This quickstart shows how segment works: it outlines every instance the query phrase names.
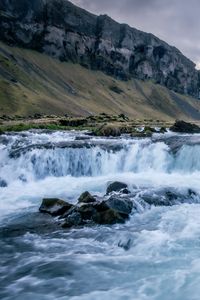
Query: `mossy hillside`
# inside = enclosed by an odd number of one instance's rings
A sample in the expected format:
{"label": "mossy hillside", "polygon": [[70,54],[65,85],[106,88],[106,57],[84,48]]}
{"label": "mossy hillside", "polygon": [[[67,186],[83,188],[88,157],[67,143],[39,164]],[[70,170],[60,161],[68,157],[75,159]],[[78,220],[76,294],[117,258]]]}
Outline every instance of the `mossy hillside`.
{"label": "mossy hillside", "polygon": [[99,71],[94,71],[84,68],[77,64],[62,62],[35,51],[6,46],[0,42],[0,115],[6,114],[12,116],[16,114],[26,116],[36,113],[62,115],[66,114],[74,116],[83,116],[96,115],[104,112],[108,114],[115,115],[123,113],[134,119],[142,120],[143,118],[158,120],[173,121],[178,118],[188,120],[196,119],[200,118],[200,102],[192,98],[171,92],[164,87],[149,81],[132,80],[128,81],[115,80]]}

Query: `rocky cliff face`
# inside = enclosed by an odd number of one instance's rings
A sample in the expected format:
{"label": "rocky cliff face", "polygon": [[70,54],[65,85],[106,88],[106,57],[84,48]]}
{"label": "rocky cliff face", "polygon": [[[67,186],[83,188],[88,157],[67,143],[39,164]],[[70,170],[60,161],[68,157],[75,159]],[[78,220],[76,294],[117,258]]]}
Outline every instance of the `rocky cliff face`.
{"label": "rocky cliff face", "polygon": [[197,97],[199,96],[199,76],[198,72],[195,68],[195,64],[188,59],[177,49],[167,44],[151,34],[145,33],[130,27],[124,24],[120,24],[105,15],[97,16],[75,6],[67,0],[1,0],[0,5],[0,39],[10,45],[14,45],[34,49],[45,53],[64,61],[72,61],[91,69],[100,70],[112,76],[125,80],[132,77],[144,80],[151,79],[156,83],[164,85],[170,89],[180,93],[184,93]]}

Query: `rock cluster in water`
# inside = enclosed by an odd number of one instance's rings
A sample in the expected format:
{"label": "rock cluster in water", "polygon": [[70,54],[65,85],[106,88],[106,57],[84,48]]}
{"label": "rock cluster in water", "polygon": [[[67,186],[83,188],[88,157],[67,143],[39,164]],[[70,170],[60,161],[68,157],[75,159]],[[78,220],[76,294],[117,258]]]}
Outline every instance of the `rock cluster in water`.
{"label": "rock cluster in water", "polygon": [[[95,70],[100,70],[109,75],[125,80],[130,78],[147,79],[151,79],[156,83],[162,84],[174,91],[199,97],[199,73],[195,68],[195,64],[184,56],[178,49],[169,45],[153,35],[140,31],[125,24],[119,24],[106,15],[96,16],[84,10],[79,8],[66,0],[50,0],[46,1],[40,0],[25,0],[21,1],[11,0],[9,1],[0,1],[0,39],[8,44],[33,49],[47,54],[57,58],[63,61],[69,61],[80,64],[85,67]],[[115,87],[110,88],[117,93],[121,93],[120,89]],[[72,94],[75,92],[70,89]]]}
{"label": "rock cluster in water", "polygon": [[[59,217],[61,221],[63,228],[69,228],[82,225],[89,224],[109,224],[124,223],[129,217],[132,211],[133,207],[133,202],[126,196],[129,192],[126,184],[118,182],[114,182],[109,185],[107,189],[107,196],[103,198],[98,198],[97,196],[93,196],[88,192],[84,192],[79,198],[77,204],[74,205],[62,200],[53,198],[51,199],[44,199],[39,209],[43,213],[47,213],[55,217]],[[115,194],[112,192],[119,192],[119,194]]]}
{"label": "rock cluster in water", "polygon": [[123,223],[128,219],[130,215],[152,206],[171,206],[183,203],[193,203],[199,200],[198,195],[193,189],[186,189],[181,192],[173,188],[149,189],[141,189],[130,192],[126,183],[116,181],[109,184],[106,191],[106,195],[102,197],[94,196],[87,191],[81,194],[75,205],[59,199],[53,198],[43,199],[42,203],[39,209],[41,213],[45,213],[58,218],[63,228],[68,228],[86,225],[92,225],[96,224],[103,225],[111,225],[119,223]]}

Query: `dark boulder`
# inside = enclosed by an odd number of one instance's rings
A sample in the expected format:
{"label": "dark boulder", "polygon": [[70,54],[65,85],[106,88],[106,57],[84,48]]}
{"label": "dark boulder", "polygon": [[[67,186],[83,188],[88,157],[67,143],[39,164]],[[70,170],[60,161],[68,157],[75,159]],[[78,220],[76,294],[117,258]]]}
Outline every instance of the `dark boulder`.
{"label": "dark boulder", "polygon": [[[70,227],[75,226],[82,225],[86,223],[107,224],[107,225],[125,222],[132,210],[133,204],[130,199],[117,197],[112,197],[107,200],[99,201],[88,203],[77,204],[64,214],[61,218],[65,219],[63,227]],[[76,225],[75,220],[78,220]]]}
{"label": "dark boulder", "polygon": [[112,192],[118,192],[122,190],[123,189],[127,189],[128,185],[127,187],[127,184],[121,182],[115,181],[117,182],[114,182],[108,185],[107,189],[106,194],[110,194]]}
{"label": "dark boulder", "polygon": [[191,201],[193,202],[194,196],[195,198],[198,194],[194,191],[190,189],[181,192],[175,189],[171,188],[166,188],[164,189],[156,190],[152,190],[146,191],[140,195],[140,198],[146,202],[147,204],[157,206],[171,206],[176,205],[182,203],[187,203]]}
{"label": "dark boulder", "polygon": [[73,205],[69,203],[59,199],[53,198],[46,198],[44,199],[43,200],[41,206],[40,205],[39,211],[43,213],[47,213],[53,216],[60,216],[64,214],[73,207]]}
{"label": "dark boulder", "polygon": [[192,196],[197,196],[197,193],[191,189],[188,189],[188,196],[192,197],[190,196],[194,197]]}
{"label": "dark boulder", "polygon": [[181,133],[200,133],[200,127],[198,125],[182,121],[176,121],[174,125],[170,128],[171,131]]}
{"label": "dark boulder", "polygon": [[161,127],[159,131],[159,133],[162,133],[163,134],[167,132],[167,129],[165,127]]}
{"label": "dark boulder", "polygon": [[106,201],[105,202],[106,205],[111,209],[112,209],[118,213],[126,217],[130,214],[133,208],[133,202],[128,198],[124,198],[113,196]]}
{"label": "dark boulder", "polygon": [[78,199],[78,202],[81,203],[89,203],[96,202],[96,201],[95,197],[91,195],[87,190],[86,192],[82,193]]}
{"label": "dark boulder", "polygon": [[97,211],[97,207],[94,203],[90,203],[88,204],[84,204],[77,208],[77,211],[80,213],[83,220],[91,220],[94,215],[95,215]]}
{"label": "dark boulder", "polygon": [[109,207],[104,199],[103,201],[94,203],[94,207],[96,210],[96,211],[100,212],[104,212],[109,209]]}
{"label": "dark boulder", "polygon": [[127,194],[127,195],[132,193],[126,188],[124,190],[123,188],[120,192],[123,194]]}
{"label": "dark boulder", "polygon": [[178,196],[176,192],[171,190],[167,190],[153,191],[149,190],[151,191],[145,191],[141,196],[141,197],[147,204],[155,206],[171,206],[177,203],[178,199]]}
{"label": "dark boulder", "polygon": [[171,206],[172,204],[172,199],[171,201],[165,197],[161,196],[160,198],[159,195],[149,196],[151,195],[145,195],[143,196],[142,197],[142,198],[147,204],[155,206]]}
{"label": "dark boulder", "polygon": [[98,224],[103,225],[110,225],[120,223],[124,223],[125,221],[125,219],[116,211],[112,209],[107,209],[106,211],[98,212],[93,216],[93,221]]}
{"label": "dark boulder", "polygon": [[145,126],[144,130],[143,131],[144,133],[148,133],[147,132],[152,134],[153,133],[157,133],[156,129],[152,127],[148,126]]}
{"label": "dark boulder", "polygon": [[80,213],[76,211],[73,211],[72,213],[67,216],[63,224],[62,225],[63,228],[70,228],[75,226],[79,226],[83,224],[82,217]]}
{"label": "dark boulder", "polygon": [[[78,226],[86,224],[109,224],[123,223],[129,216],[131,212],[133,207],[133,203],[129,198],[121,196],[111,196],[109,199],[105,198],[99,198],[95,199],[89,192],[84,192],[79,198],[79,202],[75,205],[70,204],[62,200],[58,199],[44,199],[40,208],[40,212],[48,213],[53,216],[58,216],[62,223],[62,227],[69,228]],[[86,200],[86,202],[81,202]]]}

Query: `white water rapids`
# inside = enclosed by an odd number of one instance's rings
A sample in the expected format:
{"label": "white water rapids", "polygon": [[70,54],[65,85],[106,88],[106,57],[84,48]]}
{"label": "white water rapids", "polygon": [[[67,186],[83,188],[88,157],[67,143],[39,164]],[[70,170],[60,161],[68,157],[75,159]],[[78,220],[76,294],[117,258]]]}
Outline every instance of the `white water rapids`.
{"label": "white water rapids", "polygon": [[[4,135],[0,137],[0,251],[0,298],[7,300],[57,299],[90,300],[110,299],[129,300],[199,300],[200,290],[200,149],[200,136],[179,136],[168,134],[155,136],[151,139],[133,139],[126,137],[115,139],[106,139],[90,137],[82,133],[68,132],[32,132]],[[108,182],[116,180],[126,182],[133,194],[132,198],[137,208],[125,225],[83,227],[78,229],[64,230],[56,226],[52,218],[38,213],[38,208],[43,197],[57,197],[75,203],[79,195],[87,190],[95,194],[104,195]],[[177,196],[175,206],[156,206],[144,205],[144,195],[161,198],[166,190],[173,191]]]}

